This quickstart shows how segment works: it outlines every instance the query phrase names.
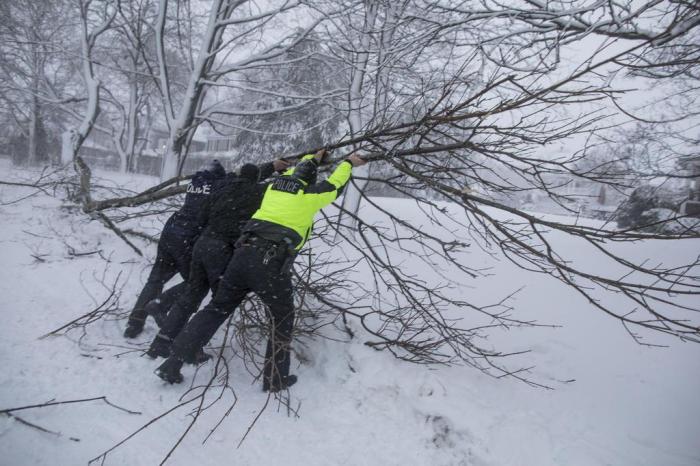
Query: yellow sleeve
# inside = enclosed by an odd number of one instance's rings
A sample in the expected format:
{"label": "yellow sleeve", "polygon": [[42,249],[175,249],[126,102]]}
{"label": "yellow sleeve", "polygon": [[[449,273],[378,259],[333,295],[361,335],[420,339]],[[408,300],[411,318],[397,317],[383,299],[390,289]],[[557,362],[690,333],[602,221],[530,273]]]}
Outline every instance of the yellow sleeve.
{"label": "yellow sleeve", "polygon": [[353,169],[352,163],[346,160],[339,164],[331,175],[325,180],[333,185],[338,189],[345,185],[349,180]]}
{"label": "yellow sleeve", "polygon": [[352,172],[352,164],[347,160],[340,163],[329,177],[323,181],[306,189],[305,197],[308,201],[311,208],[317,211],[333,202],[338,196],[340,191],[349,180]]}

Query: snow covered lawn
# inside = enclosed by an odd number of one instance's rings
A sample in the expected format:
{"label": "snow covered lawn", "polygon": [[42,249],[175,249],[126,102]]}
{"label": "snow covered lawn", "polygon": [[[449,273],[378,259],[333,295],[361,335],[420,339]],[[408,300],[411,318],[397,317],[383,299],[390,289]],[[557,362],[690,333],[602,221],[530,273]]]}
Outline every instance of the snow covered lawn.
{"label": "snow covered lawn", "polygon": [[[499,298],[523,286],[514,303],[519,315],[562,326],[501,333],[492,338],[513,348],[534,350],[521,359],[534,367],[530,375],[555,390],[536,389],[511,379],[496,380],[464,367],[428,367],[406,364],[364,346],[362,332],[351,342],[317,341],[304,351],[310,360],[292,365],[300,381],[291,391],[291,406],[298,409],[298,417],[273,400],[239,448],[239,443],[267,400],[238,358],[232,357],[230,365],[237,401],[233,410],[206,443],[202,443],[235,398],[230,393],[204,413],[167,463],[175,465],[368,465],[579,466],[612,465],[683,466],[700,465],[700,346],[650,335],[651,342],[669,344],[669,348],[649,348],[636,344],[621,325],[596,311],[572,291],[547,277],[530,275],[506,261],[498,261],[491,276],[475,280],[464,290],[468,299]],[[66,337],[39,338],[96,307],[109,296],[106,287],[118,279],[121,289],[120,309],[128,313],[145,278],[156,247],[138,242],[148,255],[142,259],[112,233],[57,199],[40,194],[16,203],[8,203],[32,192],[26,188],[0,186],[0,312],[3,318],[0,327],[0,409],[43,403],[105,396],[111,403],[142,414],[131,414],[97,401],[13,412],[17,417],[56,433],[42,432],[6,415],[0,416],[0,463],[10,465],[75,465],[85,464],[176,403],[192,383],[206,383],[213,367],[186,368],[184,385],[167,386],[152,374],[158,363],[140,355],[157,331],[151,322],[136,343],[122,339],[124,320],[105,319],[89,327],[86,336],[74,331]],[[188,406],[160,420],[108,455],[104,465],[157,465],[188,426]],[[643,243],[644,255],[671,260],[699,252],[698,240],[673,244]],[[380,200],[409,214],[415,210],[409,201]],[[21,176],[2,161],[2,180]],[[486,255],[474,249],[468,260],[488,262]],[[374,215],[367,206],[362,214]]]}

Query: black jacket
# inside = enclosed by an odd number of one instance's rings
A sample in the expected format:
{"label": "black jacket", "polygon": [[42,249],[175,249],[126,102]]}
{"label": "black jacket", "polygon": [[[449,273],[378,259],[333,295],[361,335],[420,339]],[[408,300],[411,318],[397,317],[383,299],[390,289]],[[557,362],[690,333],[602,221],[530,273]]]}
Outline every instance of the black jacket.
{"label": "black jacket", "polygon": [[[259,207],[267,187],[267,183],[261,183],[233,174],[228,174],[224,179],[217,182],[207,203],[203,206],[200,218],[200,223],[205,224],[203,234],[232,244],[236,242],[241,233],[241,229]],[[260,165],[260,181],[268,178],[274,171],[272,163]]]}
{"label": "black jacket", "polygon": [[200,213],[210,195],[213,193],[216,182],[223,179],[224,174],[213,171],[198,171],[193,177],[187,188],[185,200],[180,210],[174,213],[168,220],[164,228],[163,234],[176,236],[185,240],[192,239],[200,234],[204,226],[201,222]]}

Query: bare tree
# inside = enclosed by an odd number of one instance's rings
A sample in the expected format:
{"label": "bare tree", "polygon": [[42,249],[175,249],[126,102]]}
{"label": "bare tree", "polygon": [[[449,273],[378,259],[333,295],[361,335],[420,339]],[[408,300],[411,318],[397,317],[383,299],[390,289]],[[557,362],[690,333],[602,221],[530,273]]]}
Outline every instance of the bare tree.
{"label": "bare tree", "polygon": [[152,0],[143,2],[119,2],[118,7],[118,15],[115,21],[115,27],[111,33],[114,41],[99,55],[110,58],[114,71],[111,82],[105,83],[105,100],[109,105],[107,112],[110,116],[110,124],[112,140],[120,159],[120,172],[132,171],[135,167],[136,158],[146,144],[148,131],[153,123],[147,114],[149,107],[154,104],[155,90],[152,71],[148,65],[148,60],[153,61],[153,48],[154,32],[149,26],[156,14],[156,5]]}
{"label": "bare tree", "polygon": [[4,17],[0,30],[2,41],[0,48],[0,98],[9,120],[25,136],[27,143],[26,161],[31,165],[47,161],[48,144],[47,125],[52,107],[57,103],[44,98],[48,86],[54,87],[66,81],[65,68],[59,60],[64,58],[57,49],[56,44],[67,37],[66,31],[68,19],[62,8],[63,2],[49,2],[29,1],[21,5],[5,2],[0,5],[0,13]]}
{"label": "bare tree", "polygon": [[[346,56],[349,135],[329,146],[337,149],[362,147],[377,166],[387,168],[373,176],[357,176],[356,181],[382,184],[414,200],[423,217],[419,223],[358,190],[377,223],[369,223],[357,210],[341,206],[343,213],[356,227],[352,235],[342,228],[318,232],[328,242],[335,235],[346,242],[345,257],[327,256],[298,272],[300,306],[309,312],[299,328],[317,329],[331,322],[353,334],[351,322],[356,321],[371,337],[367,344],[413,362],[431,363],[462,362],[495,376],[513,376],[531,382],[527,375],[501,361],[503,353],[481,342],[491,329],[535,324],[518,318],[507,294],[491,303],[472,303],[453,289],[485,273],[467,265],[465,254],[472,245],[499,252],[525,270],[548,275],[571,287],[597,309],[622,322],[637,341],[646,343],[643,328],[698,342],[697,305],[688,302],[699,294],[698,257],[689,257],[686,264],[654,264],[618,253],[616,243],[648,240],[689,241],[698,236],[691,228],[669,236],[617,229],[607,224],[596,227],[535,215],[517,208],[511,200],[520,193],[537,190],[571,212],[570,197],[562,188],[561,176],[590,180],[624,192],[631,180],[594,162],[591,149],[605,147],[593,138],[620,124],[622,90],[611,85],[619,73],[654,70],[653,79],[669,79],[675,66],[692,77],[695,57],[684,52],[693,48],[698,25],[692,4],[653,2],[642,6],[603,4],[526,3],[520,8],[507,8],[487,2],[479,5],[441,2],[349,3],[344,16],[318,6],[312,26],[326,20],[330,38],[344,28],[354,32],[338,40],[336,57]],[[259,52],[236,61],[215,58],[242,37],[227,27],[255,28],[291,8],[293,4],[253,14],[236,10],[241,5],[217,2],[209,13],[207,27],[179,111],[165,111],[171,130],[169,163],[181,165],[180,150],[202,120],[225,128],[242,111],[224,109],[226,102],[207,102],[205,89],[232,84],[225,80],[235,73],[264,64],[284,65],[290,58],[269,62],[283,56],[310,31],[266,43]],[[135,196],[98,200],[84,199],[88,213],[142,205],[181,192],[175,177]],[[594,272],[569,257],[570,253],[550,237],[555,231],[607,265]],[[371,279],[357,304],[347,305],[347,291],[336,278],[363,269]],[[396,265],[406,255],[444,278],[444,287]],[[175,106],[160,42],[158,80],[168,110]],[[591,37],[595,46],[572,61],[561,59]],[[167,2],[161,2],[157,24],[165,24]],[[684,51],[678,55],[659,52],[667,47]],[[640,27],[654,17],[656,30]],[[421,228],[426,221],[436,226],[437,233]],[[571,150],[550,149],[578,141]],[[462,310],[460,320],[449,319],[454,310]],[[674,176],[669,171],[653,176]],[[682,120],[694,117],[690,110]],[[315,309],[331,311],[321,315]]]}
{"label": "bare tree", "polygon": [[[170,134],[163,162],[162,179],[168,179],[180,173],[189,142],[200,124],[227,112],[223,105],[206,105],[207,92],[213,87],[221,85],[223,79],[235,73],[261,65],[280,56],[301,40],[319,23],[313,20],[305,28],[301,35],[293,31],[255,46],[252,39],[267,27],[284,25],[286,15],[302,5],[299,1],[285,1],[266,9],[259,8],[255,3],[247,1],[218,0],[213,3],[208,11],[206,23],[199,37],[198,51],[191,57],[191,65],[182,97],[176,102],[173,97],[175,84],[168,75],[165,29],[168,10],[172,2],[160,0],[159,11],[155,26],[159,76],[159,89],[163,103],[165,118]],[[246,51],[241,55],[241,49]]]}
{"label": "bare tree", "polygon": [[[469,262],[469,249],[477,246],[534,274],[543,274],[568,286],[594,309],[620,322],[641,344],[655,344],[649,337],[660,333],[699,343],[700,256],[691,251],[683,264],[648,262],[642,247],[648,241],[697,243],[698,233],[689,228],[671,235],[616,228],[612,223],[580,223],[565,187],[573,179],[589,180],[625,194],[631,186],[635,169],[648,177],[675,177],[671,162],[682,152],[667,137],[677,137],[679,128],[691,129],[696,110],[670,98],[664,133],[652,133],[669,148],[668,157],[646,172],[623,165],[630,155],[611,150],[611,131],[627,131],[625,124],[646,119],[627,106],[624,99],[629,74],[658,84],[664,96],[692,102],[696,88],[699,16],[695,3],[671,1],[629,2],[548,1],[528,0],[511,7],[487,0],[477,3],[456,1],[344,2],[339,13],[334,4],[314,4],[312,24],[299,32],[240,51],[252,30],[264,35],[264,27],[298,6],[294,1],[260,12],[247,2],[215,2],[209,12],[198,52],[192,56],[185,84],[171,78],[164,25],[173,17],[178,18],[175,29],[194,25],[167,13],[173,3],[161,0],[155,26],[158,48],[157,82],[170,132],[164,177],[173,177],[137,195],[85,200],[85,211],[116,217],[114,209],[134,209],[183,192],[177,176],[190,138],[200,123],[237,130],[235,117],[247,116],[248,109],[232,108],[229,99],[251,83],[235,83],[238,73],[259,66],[286,66],[297,58],[285,54],[322,21],[326,45],[323,53],[334,56],[341,86],[346,107],[337,106],[347,115],[347,134],[328,145],[339,153],[359,147],[374,164],[372,171],[356,177],[358,202],[339,206],[348,228],[338,227],[339,217],[329,214],[317,231],[318,238],[296,263],[297,338],[338,337],[324,329],[335,325],[349,338],[360,338],[371,348],[388,351],[403,360],[424,364],[464,364],[495,377],[510,377],[541,387],[525,367],[511,365],[508,353],[490,344],[488,337],[494,330],[543,325],[521,317],[511,289],[489,302],[476,301],[464,287],[490,272]],[[260,336],[265,334],[265,309],[253,301],[237,312],[223,339],[213,374],[204,387],[187,393],[182,403],[164,414],[192,402],[194,422],[205,407],[205,394],[214,387],[229,391],[227,359],[232,353],[245,358],[254,377],[259,374]],[[550,217],[521,210],[513,199],[527,192],[540,192],[572,216]],[[413,202],[413,213],[395,209],[391,202],[366,195],[364,182],[387,187]],[[322,98],[314,95],[294,95],[290,107]],[[619,244],[640,244],[636,256],[625,253]],[[599,265],[592,269],[578,259],[584,254]],[[84,316],[90,321],[105,308],[97,308]],[[272,114],[267,107],[254,116]]]}
{"label": "bare tree", "polygon": [[[77,0],[76,5],[80,14],[80,28],[82,77],[87,97],[82,119],[78,127],[70,129],[64,136],[64,145],[62,151],[62,162],[66,164],[76,161],[78,170],[83,177],[85,164],[78,156],[80,148],[92,129],[100,112],[100,82],[94,71],[93,52],[99,37],[109,30],[117,13],[116,3],[107,1],[101,2],[93,2],[93,0]],[[89,202],[89,189],[85,186],[84,196],[85,202]]]}

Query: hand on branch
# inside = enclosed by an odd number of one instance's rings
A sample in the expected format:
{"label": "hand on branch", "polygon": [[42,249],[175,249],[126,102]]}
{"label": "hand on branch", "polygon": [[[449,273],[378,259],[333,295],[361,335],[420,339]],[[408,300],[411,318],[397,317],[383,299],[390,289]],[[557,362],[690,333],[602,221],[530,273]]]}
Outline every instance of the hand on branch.
{"label": "hand on branch", "polygon": [[288,161],[280,159],[276,159],[278,160],[273,161],[273,167],[276,172],[281,172],[289,168],[290,164]]}
{"label": "hand on branch", "polygon": [[369,162],[361,157],[356,153],[352,153],[347,159],[353,166],[354,167],[358,167],[364,165]]}
{"label": "hand on branch", "polygon": [[329,154],[329,151],[325,148],[323,148],[319,150],[314,154],[314,159],[316,160],[318,164],[322,164]]}

